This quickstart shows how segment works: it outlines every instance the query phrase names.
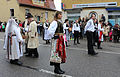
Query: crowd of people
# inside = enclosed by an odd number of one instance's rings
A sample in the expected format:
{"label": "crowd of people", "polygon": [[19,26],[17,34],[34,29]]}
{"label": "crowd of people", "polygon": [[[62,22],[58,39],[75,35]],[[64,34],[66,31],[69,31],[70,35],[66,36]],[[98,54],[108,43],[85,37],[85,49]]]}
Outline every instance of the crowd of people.
{"label": "crowd of people", "polygon": [[88,51],[88,55],[92,55],[93,56],[99,54],[96,52],[95,51],[93,46],[96,46],[96,42],[97,44],[98,49],[102,49],[101,44],[103,41],[107,41],[107,40],[111,41],[112,37],[114,42],[118,42],[119,40],[120,32],[120,28],[118,24],[112,27],[112,25],[108,22],[109,23],[105,23],[105,18],[104,14],[99,21],[96,18],[95,14],[92,14],[90,18],[83,18],[81,21],[81,18],[80,18],[74,22],[72,20],[70,23],[69,19],[66,19],[64,23],[62,21],[62,12],[58,11],[55,14],[54,19],[50,24],[47,19],[43,25],[40,21],[38,22],[35,21],[31,13],[26,14],[26,20],[22,23],[20,20],[19,23],[18,23],[16,18],[12,17],[8,20],[7,24],[3,23],[0,23],[2,27],[2,31],[5,31],[5,35],[4,48],[7,52],[7,57],[10,61],[11,64],[22,65],[23,63],[18,59],[23,56],[22,47],[23,43],[25,46],[25,51],[24,53],[26,57],[39,58],[39,54],[37,49],[39,45],[39,41],[38,36],[42,36],[44,38],[42,39],[46,41],[46,44],[50,44],[51,42],[51,48],[50,65],[53,66],[54,66],[54,72],[58,74],[63,74],[66,72],[61,69],[61,64],[66,62],[66,47],[68,47],[70,46],[69,42],[71,41],[69,40],[74,40],[74,45],[80,44],[80,39],[87,37],[87,43]]}

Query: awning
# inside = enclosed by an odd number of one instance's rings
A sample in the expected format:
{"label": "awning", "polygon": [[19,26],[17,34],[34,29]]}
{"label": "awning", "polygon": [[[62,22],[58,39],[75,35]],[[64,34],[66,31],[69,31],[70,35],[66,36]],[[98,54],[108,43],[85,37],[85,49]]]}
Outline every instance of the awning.
{"label": "awning", "polygon": [[113,7],[111,8],[106,8],[107,11],[120,11],[120,7]]}

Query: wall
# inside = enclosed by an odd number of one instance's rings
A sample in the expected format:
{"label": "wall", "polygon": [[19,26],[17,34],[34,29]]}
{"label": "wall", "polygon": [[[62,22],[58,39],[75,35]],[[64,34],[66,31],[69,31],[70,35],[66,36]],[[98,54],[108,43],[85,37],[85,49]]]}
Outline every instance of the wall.
{"label": "wall", "polygon": [[0,19],[2,22],[7,21],[8,21],[8,20],[10,17],[10,8],[13,8],[15,13],[14,12],[15,17],[17,17],[18,19],[19,15],[19,6],[17,0],[9,0],[11,1],[4,0],[0,0],[0,11],[1,9],[0,14]]}
{"label": "wall", "polygon": [[52,11],[44,10],[36,8],[25,7],[21,6],[19,10],[20,11],[20,15],[19,19],[22,21],[26,20],[25,19],[25,10],[26,8],[30,10],[30,12],[34,17],[36,20],[35,15],[37,16],[41,16],[42,12],[43,14],[43,18],[41,18],[41,22],[45,22],[45,12],[47,11],[48,13],[48,19],[50,23],[54,18],[54,15],[55,11]]}
{"label": "wall", "polygon": [[104,14],[104,15],[106,18],[106,23],[108,20],[108,13],[105,8],[85,8],[87,9],[83,9],[81,12],[81,18],[85,17],[83,18],[85,18],[89,16],[89,13],[93,11],[97,13],[98,15],[97,19],[100,20],[102,14]]}
{"label": "wall", "polygon": [[24,21],[25,19],[25,10],[26,8],[30,9],[30,12],[34,15],[32,16],[38,15],[36,16],[41,16],[41,13],[43,13],[43,18],[40,20],[43,22],[45,22],[45,12],[47,11],[48,13],[48,19],[50,23],[54,18],[54,12],[56,11],[52,11],[44,10],[36,8],[31,8],[27,7],[19,6],[19,2],[18,4],[17,0],[9,0],[11,1],[4,0],[0,0],[0,11],[1,9],[0,14],[0,21],[4,22],[5,20],[7,22],[10,17],[10,8],[13,8],[14,10],[14,16],[18,18],[19,20]]}

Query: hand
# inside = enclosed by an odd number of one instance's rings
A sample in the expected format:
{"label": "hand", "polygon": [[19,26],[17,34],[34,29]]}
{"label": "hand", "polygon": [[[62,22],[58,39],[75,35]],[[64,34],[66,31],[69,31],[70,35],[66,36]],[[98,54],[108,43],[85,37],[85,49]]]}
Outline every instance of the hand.
{"label": "hand", "polygon": [[84,31],[84,34],[86,34],[86,31]]}

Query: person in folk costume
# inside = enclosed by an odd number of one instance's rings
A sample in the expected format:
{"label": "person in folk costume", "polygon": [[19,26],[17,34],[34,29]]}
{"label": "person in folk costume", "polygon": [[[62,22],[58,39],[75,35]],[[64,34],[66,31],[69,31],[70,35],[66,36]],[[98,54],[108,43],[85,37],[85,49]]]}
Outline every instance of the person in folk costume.
{"label": "person in folk costume", "polygon": [[44,40],[46,40],[46,44],[50,44],[50,40],[49,42],[50,38],[48,36],[48,29],[50,24],[49,23],[47,19],[43,26],[44,28]]}
{"label": "person in folk costume", "polygon": [[63,24],[64,30],[64,34],[66,35],[64,35],[66,38],[65,37],[66,47],[68,47],[68,41],[70,40],[69,29],[69,21],[70,20],[66,19],[64,25]]}
{"label": "person in folk costume", "polygon": [[61,63],[65,63],[66,61],[66,49],[64,35],[64,31],[63,24],[61,20],[62,16],[62,12],[58,11],[57,11],[55,15],[55,19],[54,20],[50,25],[49,30],[48,28],[48,32],[49,38],[50,36],[52,38],[51,42],[52,40],[51,54],[50,61],[50,65],[53,66],[54,66],[54,72],[58,74],[64,74],[65,73],[62,69],[61,71],[60,65]]}
{"label": "person in folk costume", "polygon": [[37,49],[37,48],[39,44],[38,38],[37,25],[36,21],[34,20],[32,14],[30,13],[28,13],[26,18],[27,18],[29,24],[28,33],[28,41],[27,48],[29,49],[29,53],[25,56],[28,57],[38,58],[39,56]]}
{"label": "person in folk costume", "polygon": [[98,41],[98,20],[96,18],[94,21],[94,27],[95,31],[93,33],[93,46],[96,46],[95,42],[96,44]]}
{"label": "person in folk costume", "polygon": [[108,24],[107,22],[103,28],[104,28],[104,34],[103,32],[104,40],[105,41],[109,40],[108,39],[109,34],[110,30],[110,26]]}
{"label": "person in folk costume", "polygon": [[88,55],[92,55],[93,56],[98,54],[98,53],[94,51],[93,44],[93,33],[95,29],[94,28],[94,19],[96,18],[95,15],[96,14],[92,14],[90,18],[90,21],[89,19],[85,27],[84,32],[85,34],[86,32],[87,38],[87,43],[88,51]]}
{"label": "person in folk costume", "polygon": [[103,34],[104,30],[102,22],[103,23],[102,19],[101,21],[100,19],[98,26],[98,34],[99,38],[98,43],[98,49],[102,49],[101,44],[102,41],[103,43]]}
{"label": "person in folk costume", "polygon": [[5,36],[4,49],[7,50],[7,56],[10,61],[11,64],[22,65],[22,62],[19,61],[20,57],[23,56],[22,47],[23,40],[20,32],[20,29],[15,21],[15,18],[14,20],[12,16],[11,19],[9,19],[7,24],[5,32]]}
{"label": "person in folk costume", "polygon": [[24,54],[28,54],[29,52],[29,50],[27,46],[28,46],[28,33],[29,25],[28,21],[27,16],[26,16],[25,20],[22,25],[23,29],[22,30],[22,35],[24,36],[23,39],[25,39],[25,50]]}
{"label": "person in folk costume", "polygon": [[[74,45],[75,45],[80,44],[79,41],[79,36],[80,30],[80,26],[78,22],[78,20],[75,21],[77,22],[73,25],[72,30],[73,35],[74,33]],[[77,44],[76,44],[76,40],[77,40]]]}

